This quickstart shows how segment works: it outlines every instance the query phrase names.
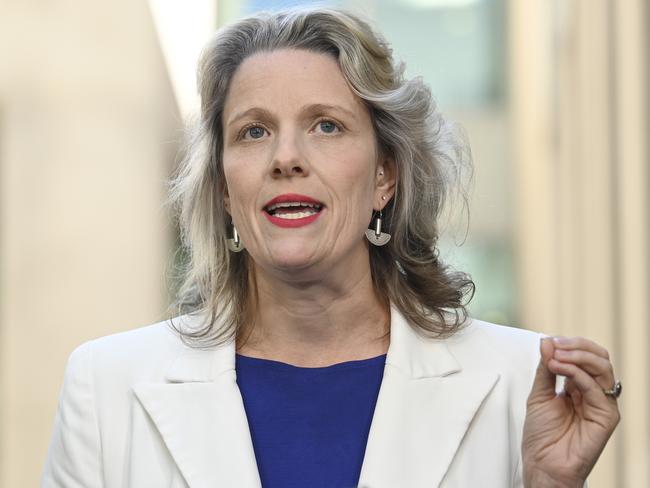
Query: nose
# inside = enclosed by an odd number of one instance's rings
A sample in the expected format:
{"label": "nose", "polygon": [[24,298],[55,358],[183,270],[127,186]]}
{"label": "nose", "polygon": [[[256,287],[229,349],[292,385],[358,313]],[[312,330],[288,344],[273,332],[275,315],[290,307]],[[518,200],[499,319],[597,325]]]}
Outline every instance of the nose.
{"label": "nose", "polygon": [[306,176],[310,173],[303,151],[301,149],[300,144],[295,135],[286,134],[278,139],[276,148],[273,157],[273,161],[271,167],[271,176],[274,178]]}

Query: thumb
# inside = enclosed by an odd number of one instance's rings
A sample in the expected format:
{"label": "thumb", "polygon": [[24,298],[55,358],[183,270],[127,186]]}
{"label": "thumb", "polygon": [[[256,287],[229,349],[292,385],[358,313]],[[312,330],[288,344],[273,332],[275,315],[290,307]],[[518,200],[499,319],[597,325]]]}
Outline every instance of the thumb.
{"label": "thumb", "polygon": [[547,366],[548,361],[553,357],[554,347],[551,337],[545,337],[540,340],[540,359],[534,380],[531,392],[531,400],[544,400],[556,397],[556,375],[549,370]]}

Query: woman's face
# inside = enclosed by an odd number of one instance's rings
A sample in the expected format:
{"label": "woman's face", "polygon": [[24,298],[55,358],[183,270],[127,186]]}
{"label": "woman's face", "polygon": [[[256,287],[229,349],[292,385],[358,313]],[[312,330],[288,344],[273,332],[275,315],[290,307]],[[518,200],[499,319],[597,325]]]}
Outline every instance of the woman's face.
{"label": "woman's face", "polygon": [[223,163],[227,186],[226,206],[245,246],[257,265],[269,270],[292,271],[310,269],[325,270],[350,258],[368,260],[364,233],[371,219],[373,210],[382,208],[391,197],[394,186],[392,163],[379,160],[371,118],[361,99],[350,90],[335,59],[329,55],[303,50],[284,49],[252,55],[240,65],[231,82],[223,113]]}

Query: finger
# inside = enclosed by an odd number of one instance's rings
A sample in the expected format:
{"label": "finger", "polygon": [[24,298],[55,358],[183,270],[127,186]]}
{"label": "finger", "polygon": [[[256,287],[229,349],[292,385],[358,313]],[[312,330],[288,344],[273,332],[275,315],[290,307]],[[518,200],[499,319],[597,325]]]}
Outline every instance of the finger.
{"label": "finger", "polygon": [[617,412],[616,399],[610,397],[604,394],[602,387],[588,373],[578,366],[574,364],[561,362],[551,358],[548,364],[549,370],[570,379],[580,393],[584,402],[593,407]]}
{"label": "finger", "polygon": [[553,338],[554,347],[561,349],[580,349],[589,351],[605,359],[609,360],[610,358],[608,350],[593,341],[583,337],[568,337],[558,336]]}
{"label": "finger", "polygon": [[579,393],[579,390],[575,383],[573,379],[569,378],[566,378],[564,382],[564,390],[568,392],[570,394]]}
{"label": "finger", "polygon": [[612,365],[610,361],[589,351],[573,349],[575,350],[555,349],[554,351],[553,358],[564,363],[571,363],[579,366],[593,377],[602,388],[607,389],[612,388],[615,382],[615,377]]}
{"label": "finger", "polygon": [[569,396],[576,410],[580,408],[582,400],[582,396],[579,389],[575,383],[571,378],[566,378],[564,384],[564,390]]}
{"label": "finger", "polygon": [[552,360],[554,347],[551,338],[546,337],[540,340],[540,359],[529,398],[532,401],[542,400],[555,397],[556,393],[555,389],[556,381],[556,375],[547,369],[547,363]]}

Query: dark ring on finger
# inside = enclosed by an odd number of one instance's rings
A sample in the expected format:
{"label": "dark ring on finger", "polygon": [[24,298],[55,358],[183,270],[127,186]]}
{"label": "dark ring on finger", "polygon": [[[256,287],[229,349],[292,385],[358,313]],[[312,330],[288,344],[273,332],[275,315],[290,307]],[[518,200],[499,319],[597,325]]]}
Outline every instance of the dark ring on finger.
{"label": "dark ring on finger", "polygon": [[616,380],[614,387],[612,389],[606,390],[603,389],[603,393],[608,396],[610,396],[616,399],[617,398],[621,395],[622,389],[622,385],[620,381]]}

